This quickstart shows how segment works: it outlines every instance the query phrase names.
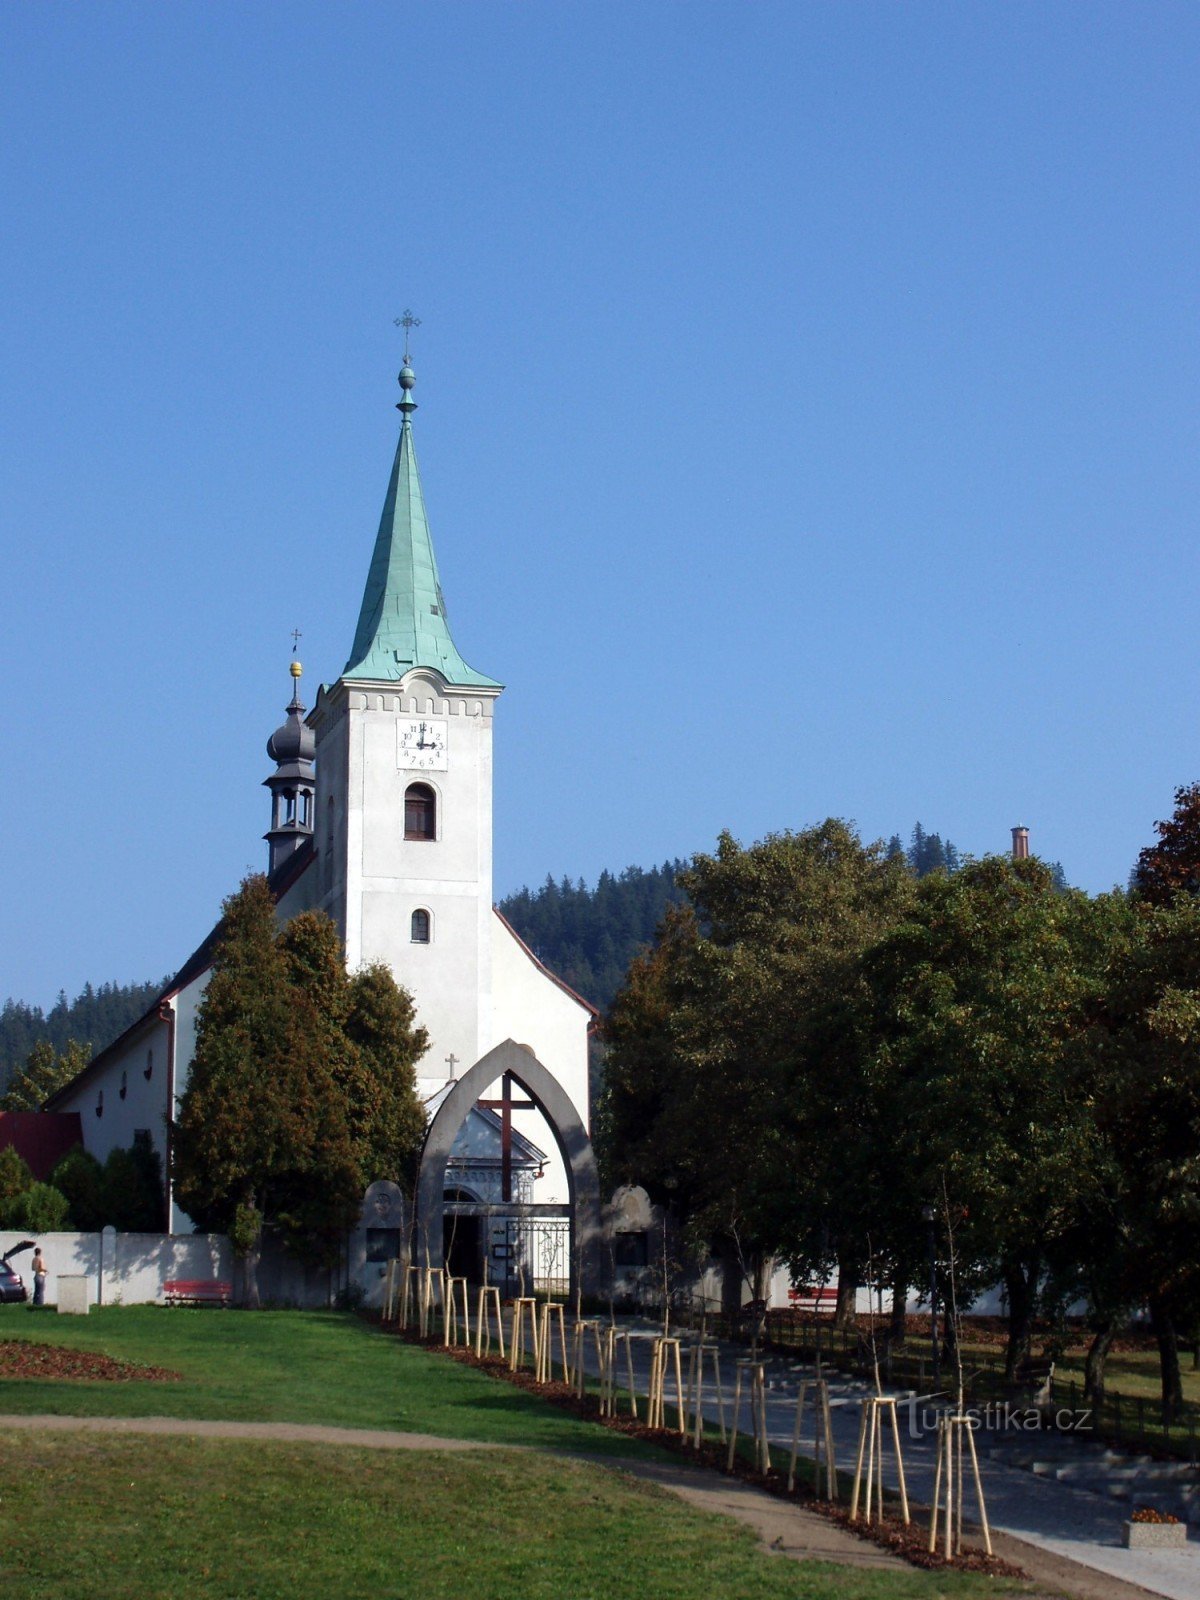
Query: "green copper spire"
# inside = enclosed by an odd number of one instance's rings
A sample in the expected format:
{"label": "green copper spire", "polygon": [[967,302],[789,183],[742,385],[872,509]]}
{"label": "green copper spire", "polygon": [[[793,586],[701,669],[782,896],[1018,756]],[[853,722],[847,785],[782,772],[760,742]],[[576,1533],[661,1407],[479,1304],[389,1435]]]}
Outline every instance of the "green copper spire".
{"label": "green copper spire", "polygon": [[403,396],[398,405],[403,422],[367,580],[351,654],[342,675],[346,679],[397,680],[416,666],[435,669],[453,686],[500,687],[496,682],[472,669],[458,652],[450,633],[422,493],[412,432],[411,415],[417,406],[410,396],[416,379],[406,354],[399,378]]}

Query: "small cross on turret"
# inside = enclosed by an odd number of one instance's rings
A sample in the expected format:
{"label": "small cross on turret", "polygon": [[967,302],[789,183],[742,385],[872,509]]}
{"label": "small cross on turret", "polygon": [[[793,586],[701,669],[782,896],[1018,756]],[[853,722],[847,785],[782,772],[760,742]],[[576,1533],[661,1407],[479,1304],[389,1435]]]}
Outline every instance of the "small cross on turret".
{"label": "small cross on turret", "polygon": [[394,325],[403,328],[405,337],[404,362],[406,368],[410,363],[409,345],[411,328],[421,326],[421,319],[415,318],[407,308],[401,317],[394,319]]}

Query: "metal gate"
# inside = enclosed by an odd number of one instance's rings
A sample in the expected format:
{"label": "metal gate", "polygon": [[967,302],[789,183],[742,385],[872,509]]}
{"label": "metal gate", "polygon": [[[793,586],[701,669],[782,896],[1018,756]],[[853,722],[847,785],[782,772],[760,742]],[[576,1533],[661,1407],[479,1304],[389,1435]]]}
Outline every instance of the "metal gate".
{"label": "metal gate", "polygon": [[504,1238],[499,1249],[493,1248],[493,1281],[504,1284],[502,1291],[506,1298],[520,1294],[568,1297],[570,1290],[571,1225],[568,1217],[542,1218],[521,1216],[503,1218]]}

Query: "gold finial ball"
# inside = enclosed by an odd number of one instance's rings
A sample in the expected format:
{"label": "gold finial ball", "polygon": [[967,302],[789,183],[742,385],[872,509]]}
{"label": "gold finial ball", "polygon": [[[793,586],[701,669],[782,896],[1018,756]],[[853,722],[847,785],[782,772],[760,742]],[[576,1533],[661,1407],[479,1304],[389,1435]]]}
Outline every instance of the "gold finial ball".
{"label": "gold finial ball", "polygon": [[295,679],[299,679],[302,675],[303,670],[302,665],[298,660],[292,660],[289,668],[291,676]]}

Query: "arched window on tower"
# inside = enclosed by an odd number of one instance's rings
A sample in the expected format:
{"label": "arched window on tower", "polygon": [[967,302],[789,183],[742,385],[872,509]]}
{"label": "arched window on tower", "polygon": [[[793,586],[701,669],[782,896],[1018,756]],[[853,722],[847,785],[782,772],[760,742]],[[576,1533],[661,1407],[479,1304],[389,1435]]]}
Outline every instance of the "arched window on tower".
{"label": "arched window on tower", "polygon": [[412,912],[411,921],[411,942],[426,944],[430,942],[431,936],[431,926],[430,913],[424,909],[417,909]]}
{"label": "arched window on tower", "polygon": [[431,841],[436,840],[436,797],[431,787],[423,783],[410,784],[405,793],[404,836],[406,840]]}

